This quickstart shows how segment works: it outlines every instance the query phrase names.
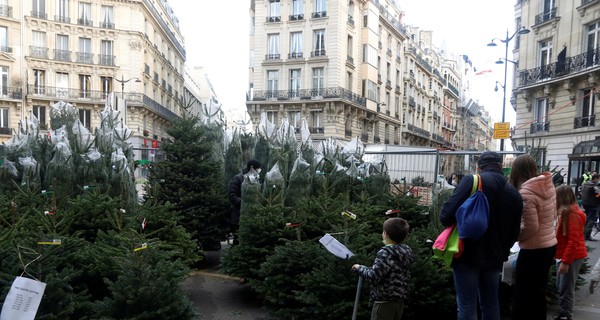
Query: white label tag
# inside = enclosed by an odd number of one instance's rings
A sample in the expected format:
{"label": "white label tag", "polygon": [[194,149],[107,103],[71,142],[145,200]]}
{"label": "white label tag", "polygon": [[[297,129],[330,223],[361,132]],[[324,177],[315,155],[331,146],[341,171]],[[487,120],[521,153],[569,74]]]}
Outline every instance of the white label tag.
{"label": "white label tag", "polygon": [[46,283],[41,282],[27,278],[21,277],[16,277],[4,302],[0,316],[0,320],[34,320],[44,292],[45,291]]}

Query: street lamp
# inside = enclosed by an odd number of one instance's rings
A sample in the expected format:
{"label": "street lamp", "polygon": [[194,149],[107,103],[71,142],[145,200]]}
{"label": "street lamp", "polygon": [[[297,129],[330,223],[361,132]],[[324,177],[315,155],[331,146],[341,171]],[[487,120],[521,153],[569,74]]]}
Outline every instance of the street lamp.
{"label": "street lamp", "polygon": [[132,80],[135,80],[135,82],[142,82],[139,78],[135,77],[133,77],[129,79],[125,80],[123,76],[123,74],[121,80],[117,79],[115,79],[117,82],[121,83],[122,93],[122,98],[125,99],[124,96],[124,87],[125,83],[126,83]]}
{"label": "street lamp", "polygon": [[[509,36],[508,30],[507,30],[505,39],[500,39],[496,38],[492,39],[490,43],[486,46],[498,46],[493,40],[498,40],[505,44],[505,55],[504,60],[514,62],[508,59],[508,54],[509,42],[518,34],[526,34],[530,32],[530,30],[522,26],[516,30],[513,34]],[[504,84],[502,85],[503,91],[503,96],[502,117],[502,122],[505,122],[506,95],[507,69],[508,63],[504,63]],[[500,147],[500,151],[504,151],[504,139],[501,139]],[[503,62],[499,59],[500,63]]]}

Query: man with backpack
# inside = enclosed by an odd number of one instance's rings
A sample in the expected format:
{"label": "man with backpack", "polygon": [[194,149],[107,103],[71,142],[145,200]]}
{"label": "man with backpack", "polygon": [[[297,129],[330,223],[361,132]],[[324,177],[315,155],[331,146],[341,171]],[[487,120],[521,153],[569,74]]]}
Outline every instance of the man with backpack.
{"label": "man with backpack", "polygon": [[598,181],[600,178],[600,174],[593,173],[590,180],[586,181],[582,186],[581,194],[582,196],[582,205],[585,211],[586,217],[586,223],[584,228],[584,232],[585,240],[590,241],[597,241],[591,237],[591,233],[597,216],[598,211],[600,208],[600,189],[598,186]]}
{"label": "man with backpack", "polygon": [[[484,319],[500,319],[499,294],[500,275],[503,266],[503,262],[507,260],[512,246],[518,237],[523,206],[522,197],[516,189],[508,183],[502,172],[502,156],[492,151],[483,152],[478,161],[478,166],[483,192],[487,198],[489,205],[488,227],[479,239],[463,239],[464,249],[459,258],[454,258],[452,265],[458,310],[458,320],[471,319],[477,319],[477,306],[479,301]],[[446,227],[457,223],[456,214],[459,208],[471,194],[473,187],[474,179],[473,175],[465,175],[449,199],[443,206],[440,216],[441,223]]]}

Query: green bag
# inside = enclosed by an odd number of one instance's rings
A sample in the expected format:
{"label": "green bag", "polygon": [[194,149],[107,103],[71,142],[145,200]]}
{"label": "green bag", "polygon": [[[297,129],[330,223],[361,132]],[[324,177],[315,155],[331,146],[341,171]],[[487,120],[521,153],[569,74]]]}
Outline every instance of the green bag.
{"label": "green bag", "polygon": [[462,239],[459,238],[458,233],[458,228],[454,225],[448,227],[439,235],[434,243],[433,248],[433,257],[439,259],[443,260],[444,264],[449,267],[451,265],[453,258],[458,257],[462,254],[463,250],[463,246]]}

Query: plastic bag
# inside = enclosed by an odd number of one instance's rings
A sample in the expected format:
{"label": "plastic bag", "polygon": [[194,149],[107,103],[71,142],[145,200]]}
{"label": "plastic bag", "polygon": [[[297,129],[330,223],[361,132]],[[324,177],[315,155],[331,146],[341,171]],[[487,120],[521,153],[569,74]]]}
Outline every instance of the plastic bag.
{"label": "plastic bag", "polygon": [[453,226],[446,227],[442,232],[436,239],[433,246],[433,257],[442,260],[446,266],[450,266],[454,257],[459,258],[463,251],[463,244],[462,239],[459,238],[458,233],[458,229],[455,225],[451,225]]}

